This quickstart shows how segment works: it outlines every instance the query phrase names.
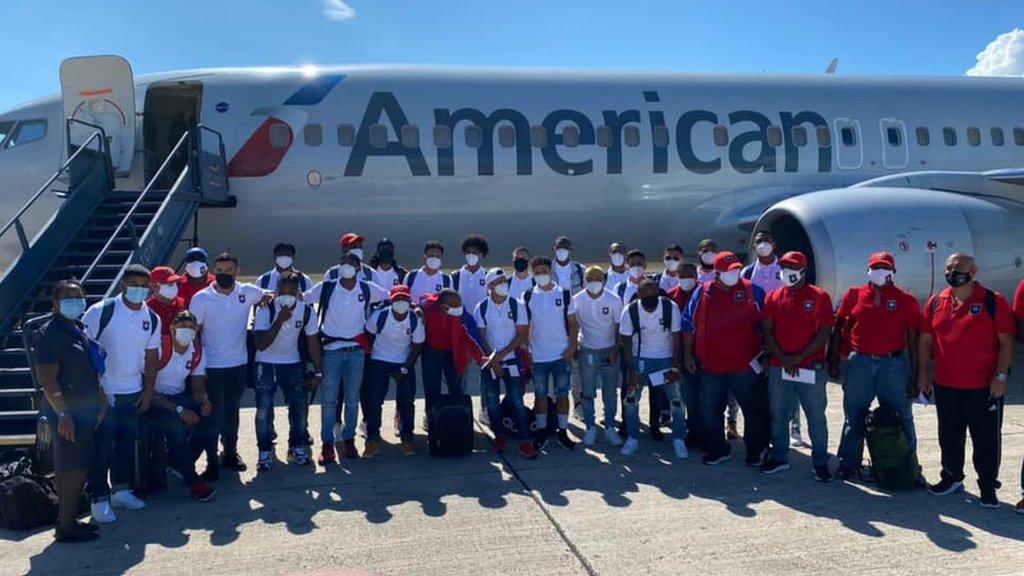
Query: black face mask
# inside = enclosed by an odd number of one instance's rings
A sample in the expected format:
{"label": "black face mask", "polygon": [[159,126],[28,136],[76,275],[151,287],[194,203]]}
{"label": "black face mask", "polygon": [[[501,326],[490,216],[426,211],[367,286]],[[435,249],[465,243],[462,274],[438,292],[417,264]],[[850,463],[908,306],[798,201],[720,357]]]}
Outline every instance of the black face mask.
{"label": "black face mask", "polygon": [[650,296],[642,297],[640,300],[643,307],[648,310],[653,310],[657,306],[659,297],[656,295],[654,296]]}
{"label": "black face mask", "polygon": [[528,259],[522,258],[516,258],[513,262],[514,269],[518,272],[522,272],[526,270],[529,263]]}
{"label": "black face mask", "polygon": [[231,274],[223,273],[217,273],[215,276],[216,282],[219,287],[223,289],[227,289],[233,286],[235,282],[235,276]]}
{"label": "black face mask", "polygon": [[392,264],[394,260],[394,254],[392,250],[387,249],[383,249],[378,252],[378,262],[382,264]]}
{"label": "black face mask", "polygon": [[966,272],[954,270],[947,273],[945,276],[947,283],[952,287],[959,287],[968,284],[972,279],[971,275]]}

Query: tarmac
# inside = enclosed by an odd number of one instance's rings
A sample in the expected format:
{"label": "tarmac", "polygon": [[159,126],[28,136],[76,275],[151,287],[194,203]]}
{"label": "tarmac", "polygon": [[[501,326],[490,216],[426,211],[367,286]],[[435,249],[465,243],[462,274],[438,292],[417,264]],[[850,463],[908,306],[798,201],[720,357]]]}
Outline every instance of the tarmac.
{"label": "tarmac", "polygon": [[[975,474],[968,458],[966,492],[937,498],[921,490],[889,493],[867,484],[813,482],[808,449],[794,450],[791,470],[771,477],[744,466],[742,442],[733,442],[734,460],[714,468],[702,465],[696,453],[685,461],[674,460],[669,442],[641,441],[641,453],[626,458],[607,443],[571,452],[551,445],[538,461],[526,461],[513,450],[503,456],[493,453],[483,427],[478,425],[475,454],[448,460],[427,455],[425,433],[417,428],[417,455],[403,458],[391,428],[392,401],[385,408],[385,446],[376,459],[347,461],[331,468],[286,466],[284,438],[277,446],[278,461],[271,471],[255,474],[254,408],[242,410],[241,450],[251,469],[240,475],[222,473],[213,502],[194,503],[181,485],[148,497],[149,508],[136,512],[118,510],[118,523],[103,526],[97,542],[75,545],[54,543],[51,530],[22,533],[0,531],[0,573],[65,576],[110,574],[299,575],[381,574],[410,575],[523,575],[870,574],[933,575],[940,574],[1024,574],[1024,517],[1011,511],[1021,489],[1019,477],[1024,448],[1024,381],[1017,376],[1011,384],[1003,425],[1002,508],[992,510],[979,507]],[[915,405],[921,463],[928,479],[936,480],[940,469],[934,406]],[[828,384],[829,447],[835,455],[842,423],[841,386]],[[310,410],[311,433],[319,436],[319,407]],[[285,409],[277,408],[275,421],[282,432],[287,421]],[[576,438],[583,433],[574,420]]]}

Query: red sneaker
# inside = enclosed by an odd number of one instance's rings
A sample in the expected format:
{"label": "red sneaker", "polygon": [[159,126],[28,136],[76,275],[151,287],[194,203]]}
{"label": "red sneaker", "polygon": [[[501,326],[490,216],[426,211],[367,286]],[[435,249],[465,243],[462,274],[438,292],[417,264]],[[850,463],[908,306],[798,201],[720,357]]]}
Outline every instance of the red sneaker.
{"label": "red sneaker", "polygon": [[506,450],[507,446],[507,442],[505,436],[496,436],[493,440],[493,446],[494,452],[498,453],[502,453]]}
{"label": "red sneaker", "polygon": [[194,499],[200,502],[206,502],[212,499],[216,492],[213,488],[200,479],[197,479],[189,485],[189,489]]}
{"label": "red sneaker", "polygon": [[320,457],[318,460],[318,464],[322,466],[326,466],[330,464],[336,463],[336,458],[334,445],[330,443],[325,443],[322,448],[322,452]]}
{"label": "red sneaker", "polygon": [[354,439],[351,439],[343,441],[343,456],[348,459],[355,459],[359,458],[359,454],[356,447]]}
{"label": "red sneaker", "polygon": [[534,445],[532,441],[527,440],[520,443],[519,451],[524,458],[531,460],[538,458],[538,452]]}

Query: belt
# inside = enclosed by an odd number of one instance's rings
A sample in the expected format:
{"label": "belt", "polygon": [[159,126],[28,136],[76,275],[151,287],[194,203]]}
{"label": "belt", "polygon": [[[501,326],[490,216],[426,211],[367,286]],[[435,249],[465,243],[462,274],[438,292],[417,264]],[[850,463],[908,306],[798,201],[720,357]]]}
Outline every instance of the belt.
{"label": "belt", "polygon": [[876,354],[868,354],[855,351],[853,352],[859,356],[862,356],[874,359],[879,359],[900,357],[905,353],[905,349],[900,349],[889,353],[874,355]]}

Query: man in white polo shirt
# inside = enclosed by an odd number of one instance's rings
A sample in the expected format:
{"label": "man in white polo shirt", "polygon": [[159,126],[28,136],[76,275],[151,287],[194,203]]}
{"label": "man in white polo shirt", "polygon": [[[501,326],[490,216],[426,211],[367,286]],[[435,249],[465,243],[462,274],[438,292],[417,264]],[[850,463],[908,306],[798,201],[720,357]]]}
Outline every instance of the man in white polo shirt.
{"label": "man in white polo shirt", "polygon": [[619,282],[627,280],[628,276],[628,269],[626,263],[627,248],[620,242],[613,242],[609,247],[608,251],[610,263],[606,275],[606,280],[604,281],[605,289],[610,290],[614,289]]}
{"label": "man in white polo shirt", "polygon": [[529,269],[530,253],[529,249],[523,245],[515,248],[512,254],[513,274],[508,278],[509,290],[509,298],[521,299],[523,294],[534,287],[535,283]]}
{"label": "man in white polo shirt", "polygon": [[[196,316],[207,361],[207,386],[213,410],[211,437],[206,450],[207,467],[203,474],[205,481],[218,479],[220,467],[240,472],[245,471],[246,466],[237,453],[240,401],[248,382],[246,335],[251,308],[263,300],[264,292],[254,284],[236,282],[239,267],[237,256],[226,251],[215,259],[213,267],[215,282],[197,293],[190,302],[190,311]],[[219,437],[224,452],[217,460],[217,441]]]}
{"label": "man in white polo shirt", "polygon": [[637,249],[629,250],[626,261],[627,265],[627,278],[615,285],[609,287],[624,305],[632,301],[636,295],[639,284],[644,277],[646,271],[647,263],[645,253]]}
{"label": "man in white polo shirt", "polygon": [[[159,317],[144,304],[150,293],[150,271],[139,265],[131,265],[124,272],[121,281],[121,293],[116,297],[96,303],[87,310],[82,319],[86,334],[106,351],[105,369],[100,377],[100,383],[107,397],[106,414],[101,416],[95,442],[96,453],[88,484],[92,505],[92,515],[97,524],[117,521],[111,506],[135,510],[144,508],[146,504],[132,493],[129,485],[132,477],[135,443],[138,436],[139,415],[149,409],[154,393],[156,376],[158,369],[161,332]],[[108,471],[113,487],[108,481]]]}
{"label": "man in white polo shirt", "polygon": [[[485,237],[473,234],[464,238],[461,247],[466,263],[451,275],[453,287],[460,295],[464,309],[472,314],[478,304],[488,296],[488,290],[486,280],[486,270],[482,265],[489,252],[489,246]],[[471,362],[463,377],[463,389],[468,390],[480,384],[481,376],[480,368]],[[489,413],[484,408],[483,386],[479,386],[481,391],[480,402],[481,406],[480,417],[481,422],[489,426]]]}
{"label": "man in white polo shirt", "polygon": [[294,262],[296,251],[294,244],[286,242],[278,242],[273,249],[274,263],[274,268],[261,275],[257,281],[257,284],[261,289],[269,291],[276,291],[279,278],[281,274],[288,272],[292,272],[299,275],[300,279],[299,290],[304,291],[312,287],[313,283],[310,277],[306,274],[295,269]]}
{"label": "man in white polo shirt", "polygon": [[555,239],[554,245],[555,253],[555,260],[552,266],[552,272],[555,282],[559,287],[569,290],[573,294],[583,289],[584,267],[578,262],[571,260],[572,246],[571,238],[564,236],[560,236]]}
{"label": "man in white polo shirt", "polygon": [[585,445],[592,446],[596,443],[597,433],[595,422],[595,402],[599,379],[603,402],[605,437],[613,446],[621,446],[622,440],[615,429],[615,418],[617,407],[619,375],[619,355],[617,343],[618,325],[623,306],[621,300],[605,288],[606,273],[599,267],[593,265],[585,272],[586,288],[573,297],[579,328],[580,348],[578,358],[582,389],[583,420],[587,430],[582,440]]}
{"label": "man in white polo shirt", "polygon": [[663,259],[665,269],[663,273],[658,274],[657,277],[659,288],[662,292],[667,293],[678,285],[680,277],[679,271],[682,264],[684,254],[681,245],[677,244],[671,244],[665,248]]}
{"label": "man in white polo shirt", "polygon": [[424,246],[423,259],[424,265],[419,269],[410,271],[406,276],[405,283],[410,289],[410,296],[414,304],[419,304],[424,297],[438,293],[443,289],[452,287],[452,278],[441,270],[444,249],[442,243],[435,241],[427,241]]}

